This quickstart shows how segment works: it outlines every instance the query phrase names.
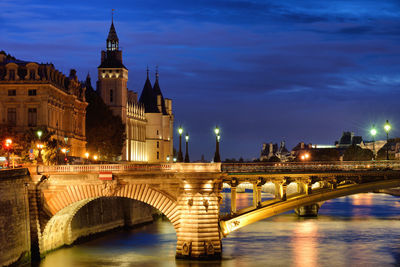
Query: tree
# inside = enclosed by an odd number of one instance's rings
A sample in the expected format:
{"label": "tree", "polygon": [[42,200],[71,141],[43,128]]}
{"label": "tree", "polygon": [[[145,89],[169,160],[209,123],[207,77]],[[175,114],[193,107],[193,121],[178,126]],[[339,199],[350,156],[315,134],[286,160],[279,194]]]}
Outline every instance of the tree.
{"label": "tree", "polygon": [[[10,153],[13,153],[19,157],[21,162],[32,162],[37,160],[38,154],[38,150],[36,146],[39,142],[43,144],[42,157],[44,164],[55,164],[57,161],[57,141],[51,138],[54,132],[50,131],[45,127],[39,127],[31,128],[23,132],[19,132],[15,131],[13,127],[2,126],[0,132],[0,138],[3,142],[7,138],[12,138],[12,145]],[[2,147],[0,154],[6,155],[7,151]],[[30,159],[30,151],[32,151],[34,155],[34,159]],[[42,132],[41,139],[37,134],[38,130]]]}
{"label": "tree", "polygon": [[345,150],[343,158],[344,161],[365,161],[372,160],[373,156],[373,152],[371,150],[367,149],[363,149],[360,147],[356,145],[352,145]]}
{"label": "tree", "polygon": [[85,84],[86,86],[86,101],[89,103],[86,111],[86,129],[87,147],[91,154],[97,154],[101,159],[108,160],[117,160],[120,155],[121,155],[124,144],[125,136],[125,126],[122,122],[122,119],[118,116],[114,116],[109,108],[95,91],[91,85],[90,78],[88,77]]}

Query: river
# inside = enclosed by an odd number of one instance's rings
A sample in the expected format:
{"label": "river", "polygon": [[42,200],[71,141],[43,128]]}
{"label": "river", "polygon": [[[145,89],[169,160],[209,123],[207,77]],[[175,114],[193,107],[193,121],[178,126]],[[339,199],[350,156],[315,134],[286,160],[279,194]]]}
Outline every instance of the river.
{"label": "river", "polygon": [[[132,229],[123,229],[105,234],[95,239],[59,249],[48,254],[40,264],[41,267],[118,266],[208,266],[232,266],[236,267],[257,266],[295,266],[304,267],[331,266],[400,266],[400,198],[384,194],[374,194],[370,193],[339,198],[325,202],[322,206],[318,218],[299,218],[292,212],[285,213],[250,225],[230,234],[227,238],[223,238],[223,257],[221,261],[203,262],[175,260],[176,235],[172,224],[166,220],[159,220],[151,224]],[[238,198],[238,207],[244,207],[252,204],[252,193],[239,193]],[[224,200],[221,210],[226,213],[230,204],[229,194],[224,192]],[[269,198],[268,194],[263,194],[263,199]]]}

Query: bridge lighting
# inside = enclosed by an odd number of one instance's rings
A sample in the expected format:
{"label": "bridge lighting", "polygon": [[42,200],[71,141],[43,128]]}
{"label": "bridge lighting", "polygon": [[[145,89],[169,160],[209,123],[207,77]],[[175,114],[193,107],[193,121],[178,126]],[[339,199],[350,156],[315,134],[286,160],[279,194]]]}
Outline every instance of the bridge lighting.
{"label": "bridge lighting", "polygon": [[87,151],[85,154],[86,159],[90,158],[89,157],[89,153]]}
{"label": "bridge lighting", "polygon": [[174,164],[176,161],[177,163],[177,158],[175,156],[173,159]]}
{"label": "bridge lighting", "polygon": [[183,129],[181,125],[178,129],[179,137],[179,148],[178,157],[177,161],[179,162],[183,162],[182,147],[182,137]]}
{"label": "bridge lighting", "polygon": [[384,129],[387,135],[386,151],[387,152],[386,155],[387,153],[386,157],[387,155],[386,159],[389,160],[389,145],[388,141],[389,137],[389,131],[391,130],[391,126],[388,120],[386,120],[386,122],[384,126]]}
{"label": "bridge lighting", "polygon": [[384,128],[387,133],[391,130],[391,126],[388,120],[386,120],[386,122],[384,126]]}
{"label": "bridge lighting", "polygon": [[219,132],[220,134],[220,130],[217,125],[214,130],[214,132],[216,135],[216,148],[214,158],[214,160],[212,161],[217,162],[221,162],[219,150],[219,145],[220,137]]}
{"label": "bridge lighting", "polygon": [[187,132],[185,137],[186,143],[186,149],[184,162],[187,163],[191,162],[190,161],[189,157],[188,148],[189,135]]}
{"label": "bridge lighting", "polygon": [[170,161],[170,157],[169,154],[166,158],[166,161],[169,162]]}
{"label": "bridge lighting", "polygon": [[214,130],[214,131],[216,135],[217,136],[218,136],[220,131],[217,125]]}
{"label": "bridge lighting", "polygon": [[372,134],[373,140],[373,160],[374,160],[376,156],[375,145],[375,136],[377,133],[377,129],[376,131],[375,125],[372,125],[372,129],[370,131],[371,136]]}
{"label": "bridge lighting", "polygon": [[96,155],[94,155],[93,158],[96,162],[98,160],[98,156]]}

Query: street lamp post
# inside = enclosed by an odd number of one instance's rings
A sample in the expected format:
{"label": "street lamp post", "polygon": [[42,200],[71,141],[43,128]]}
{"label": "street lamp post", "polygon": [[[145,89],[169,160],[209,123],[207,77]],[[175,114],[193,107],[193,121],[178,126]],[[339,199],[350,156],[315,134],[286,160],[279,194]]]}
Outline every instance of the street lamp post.
{"label": "street lamp post", "polygon": [[43,144],[42,143],[38,143],[37,146],[37,147],[39,151],[38,155],[37,164],[42,164],[43,162],[43,161],[42,157],[41,152],[43,148]]}
{"label": "street lamp post", "polygon": [[182,136],[183,130],[181,126],[178,128],[179,138],[179,150],[178,155],[177,162],[183,162],[182,147],[181,142],[182,144]]}
{"label": "street lamp post", "polygon": [[391,126],[388,120],[386,120],[386,122],[384,126],[384,129],[387,135],[387,141],[386,145],[387,147],[386,155],[386,159],[389,160],[389,145],[388,141],[389,137],[389,131],[391,130]]}
{"label": "street lamp post", "polygon": [[66,148],[65,149],[65,159],[64,160],[66,164],[68,163],[68,159],[67,155],[68,149],[67,151],[68,141],[68,136],[65,136],[64,139]]}
{"label": "street lamp post", "polygon": [[68,161],[67,156],[67,148],[64,148],[60,150],[65,154],[65,158],[64,159],[66,165]]}
{"label": "street lamp post", "polygon": [[375,125],[372,125],[372,127],[370,131],[370,133],[373,138],[373,159],[374,161],[376,157],[375,144],[375,136],[377,133],[377,129],[376,131]]}
{"label": "street lamp post", "polygon": [[219,136],[220,131],[217,125],[214,130],[214,132],[216,135],[216,149],[214,157],[214,162],[221,162],[219,148],[220,134]]}
{"label": "street lamp post", "polygon": [[10,151],[12,143],[12,139],[8,138],[5,141],[4,146],[7,151],[7,167],[10,168]]}
{"label": "street lamp post", "polygon": [[188,146],[189,136],[187,132],[185,137],[186,143],[186,150],[184,162],[187,163],[189,163],[190,162],[188,150]]}

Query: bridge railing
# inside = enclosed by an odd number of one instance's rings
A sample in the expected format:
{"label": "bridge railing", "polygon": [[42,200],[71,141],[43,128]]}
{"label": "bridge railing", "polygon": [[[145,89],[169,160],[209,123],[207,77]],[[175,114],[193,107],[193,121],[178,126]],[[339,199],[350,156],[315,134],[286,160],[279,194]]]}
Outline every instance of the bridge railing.
{"label": "bridge railing", "polygon": [[138,172],[142,171],[149,172],[155,171],[156,172],[220,172],[221,168],[221,163],[176,163],[154,164],[146,164],[140,163],[138,164],[132,163],[128,164],[104,164],[82,165],[56,165],[50,166],[40,165],[36,168],[38,173],[52,173],[57,172],[61,173],[72,172],[80,172],[78,173],[87,172],[127,172],[134,171]]}
{"label": "bridge railing", "polygon": [[306,162],[270,163],[266,162],[258,163],[223,163],[220,169],[224,172],[236,173],[251,172],[269,172],[292,171],[339,171],[362,170],[369,170],[396,169],[400,169],[400,161],[342,161],[338,162]]}

